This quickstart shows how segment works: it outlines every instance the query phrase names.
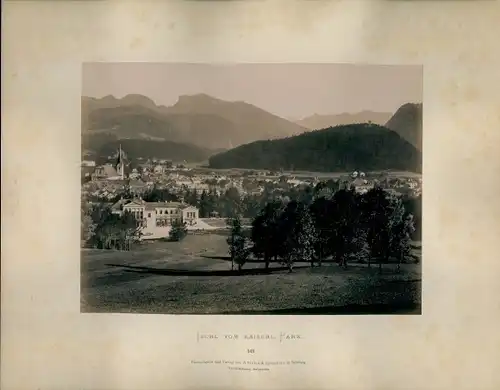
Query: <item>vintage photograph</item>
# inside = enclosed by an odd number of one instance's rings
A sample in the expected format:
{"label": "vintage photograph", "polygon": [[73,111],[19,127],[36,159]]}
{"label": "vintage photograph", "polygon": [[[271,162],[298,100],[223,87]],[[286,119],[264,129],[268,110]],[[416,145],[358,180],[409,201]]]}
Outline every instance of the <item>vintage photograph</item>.
{"label": "vintage photograph", "polygon": [[82,67],[81,124],[81,313],[229,314],[421,314],[422,139],[423,69],[418,65],[294,64],[85,63]]}

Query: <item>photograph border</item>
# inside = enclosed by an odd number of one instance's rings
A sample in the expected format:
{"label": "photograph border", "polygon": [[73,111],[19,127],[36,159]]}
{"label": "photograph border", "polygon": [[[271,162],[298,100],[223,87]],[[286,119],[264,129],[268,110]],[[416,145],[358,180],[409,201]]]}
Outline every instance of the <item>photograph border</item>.
{"label": "photograph border", "polygon": [[[5,2],[3,23],[2,116],[2,311],[1,388],[97,389],[296,388],[412,388],[495,389],[500,385],[497,365],[500,355],[497,261],[499,181],[492,179],[499,168],[498,95],[500,57],[495,48],[500,13],[498,2],[485,0],[428,2],[376,1],[297,2],[286,6],[281,2]],[[423,171],[425,176],[423,210],[423,272],[426,276],[422,290],[424,311],[422,316],[253,317],[253,322],[242,316],[141,316],[122,314],[79,314],[79,232],[80,106],[80,69],[82,61],[301,62],[423,63],[424,69],[424,99]],[[246,360],[249,349],[256,349],[255,360],[306,362],[266,372],[240,372],[198,361]],[[286,343],[249,340],[196,342],[198,333],[264,334],[271,332],[304,335],[302,339]]]}

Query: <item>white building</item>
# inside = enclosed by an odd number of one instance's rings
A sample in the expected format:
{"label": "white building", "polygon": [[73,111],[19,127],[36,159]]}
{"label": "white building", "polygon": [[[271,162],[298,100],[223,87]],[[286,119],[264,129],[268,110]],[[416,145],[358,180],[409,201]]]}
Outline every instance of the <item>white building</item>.
{"label": "white building", "polygon": [[163,174],[164,172],[164,167],[161,165],[156,165],[154,168],[153,172],[156,174]]}
{"label": "white building", "polygon": [[115,203],[112,207],[112,212],[120,215],[126,211],[131,212],[139,222],[142,227],[143,239],[154,239],[166,237],[169,235],[171,227],[174,221],[180,221],[185,222],[188,228],[196,226],[199,222],[199,212],[197,208],[180,202],[146,202],[141,199],[135,199],[131,200],[121,200]]}
{"label": "white building", "polygon": [[355,188],[356,192],[363,194],[369,191],[369,190],[373,188],[373,184],[366,180],[358,177],[359,178],[354,179],[351,183]]}

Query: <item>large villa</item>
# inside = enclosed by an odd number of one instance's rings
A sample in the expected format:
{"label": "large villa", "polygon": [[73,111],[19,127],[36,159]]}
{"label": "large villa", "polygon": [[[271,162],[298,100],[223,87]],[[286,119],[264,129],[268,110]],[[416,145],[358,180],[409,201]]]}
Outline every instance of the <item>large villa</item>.
{"label": "large villa", "polygon": [[185,222],[189,229],[202,228],[204,224],[200,221],[198,208],[181,202],[147,202],[139,198],[130,200],[122,199],[116,202],[111,208],[113,213],[120,215],[127,211],[133,214],[140,223],[144,239],[153,239],[168,236],[173,222],[178,221]]}

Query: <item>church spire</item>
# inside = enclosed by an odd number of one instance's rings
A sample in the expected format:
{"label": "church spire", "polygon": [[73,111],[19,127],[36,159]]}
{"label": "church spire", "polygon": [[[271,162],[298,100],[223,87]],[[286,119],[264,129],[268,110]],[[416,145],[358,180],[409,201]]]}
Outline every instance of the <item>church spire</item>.
{"label": "church spire", "polygon": [[120,166],[121,170],[121,179],[124,180],[124,163],[122,155],[122,151],[121,144],[120,142],[120,158],[121,168]]}
{"label": "church spire", "polygon": [[124,177],[124,164],[121,145],[120,143],[117,160],[116,166],[117,164],[117,170],[123,181]]}

